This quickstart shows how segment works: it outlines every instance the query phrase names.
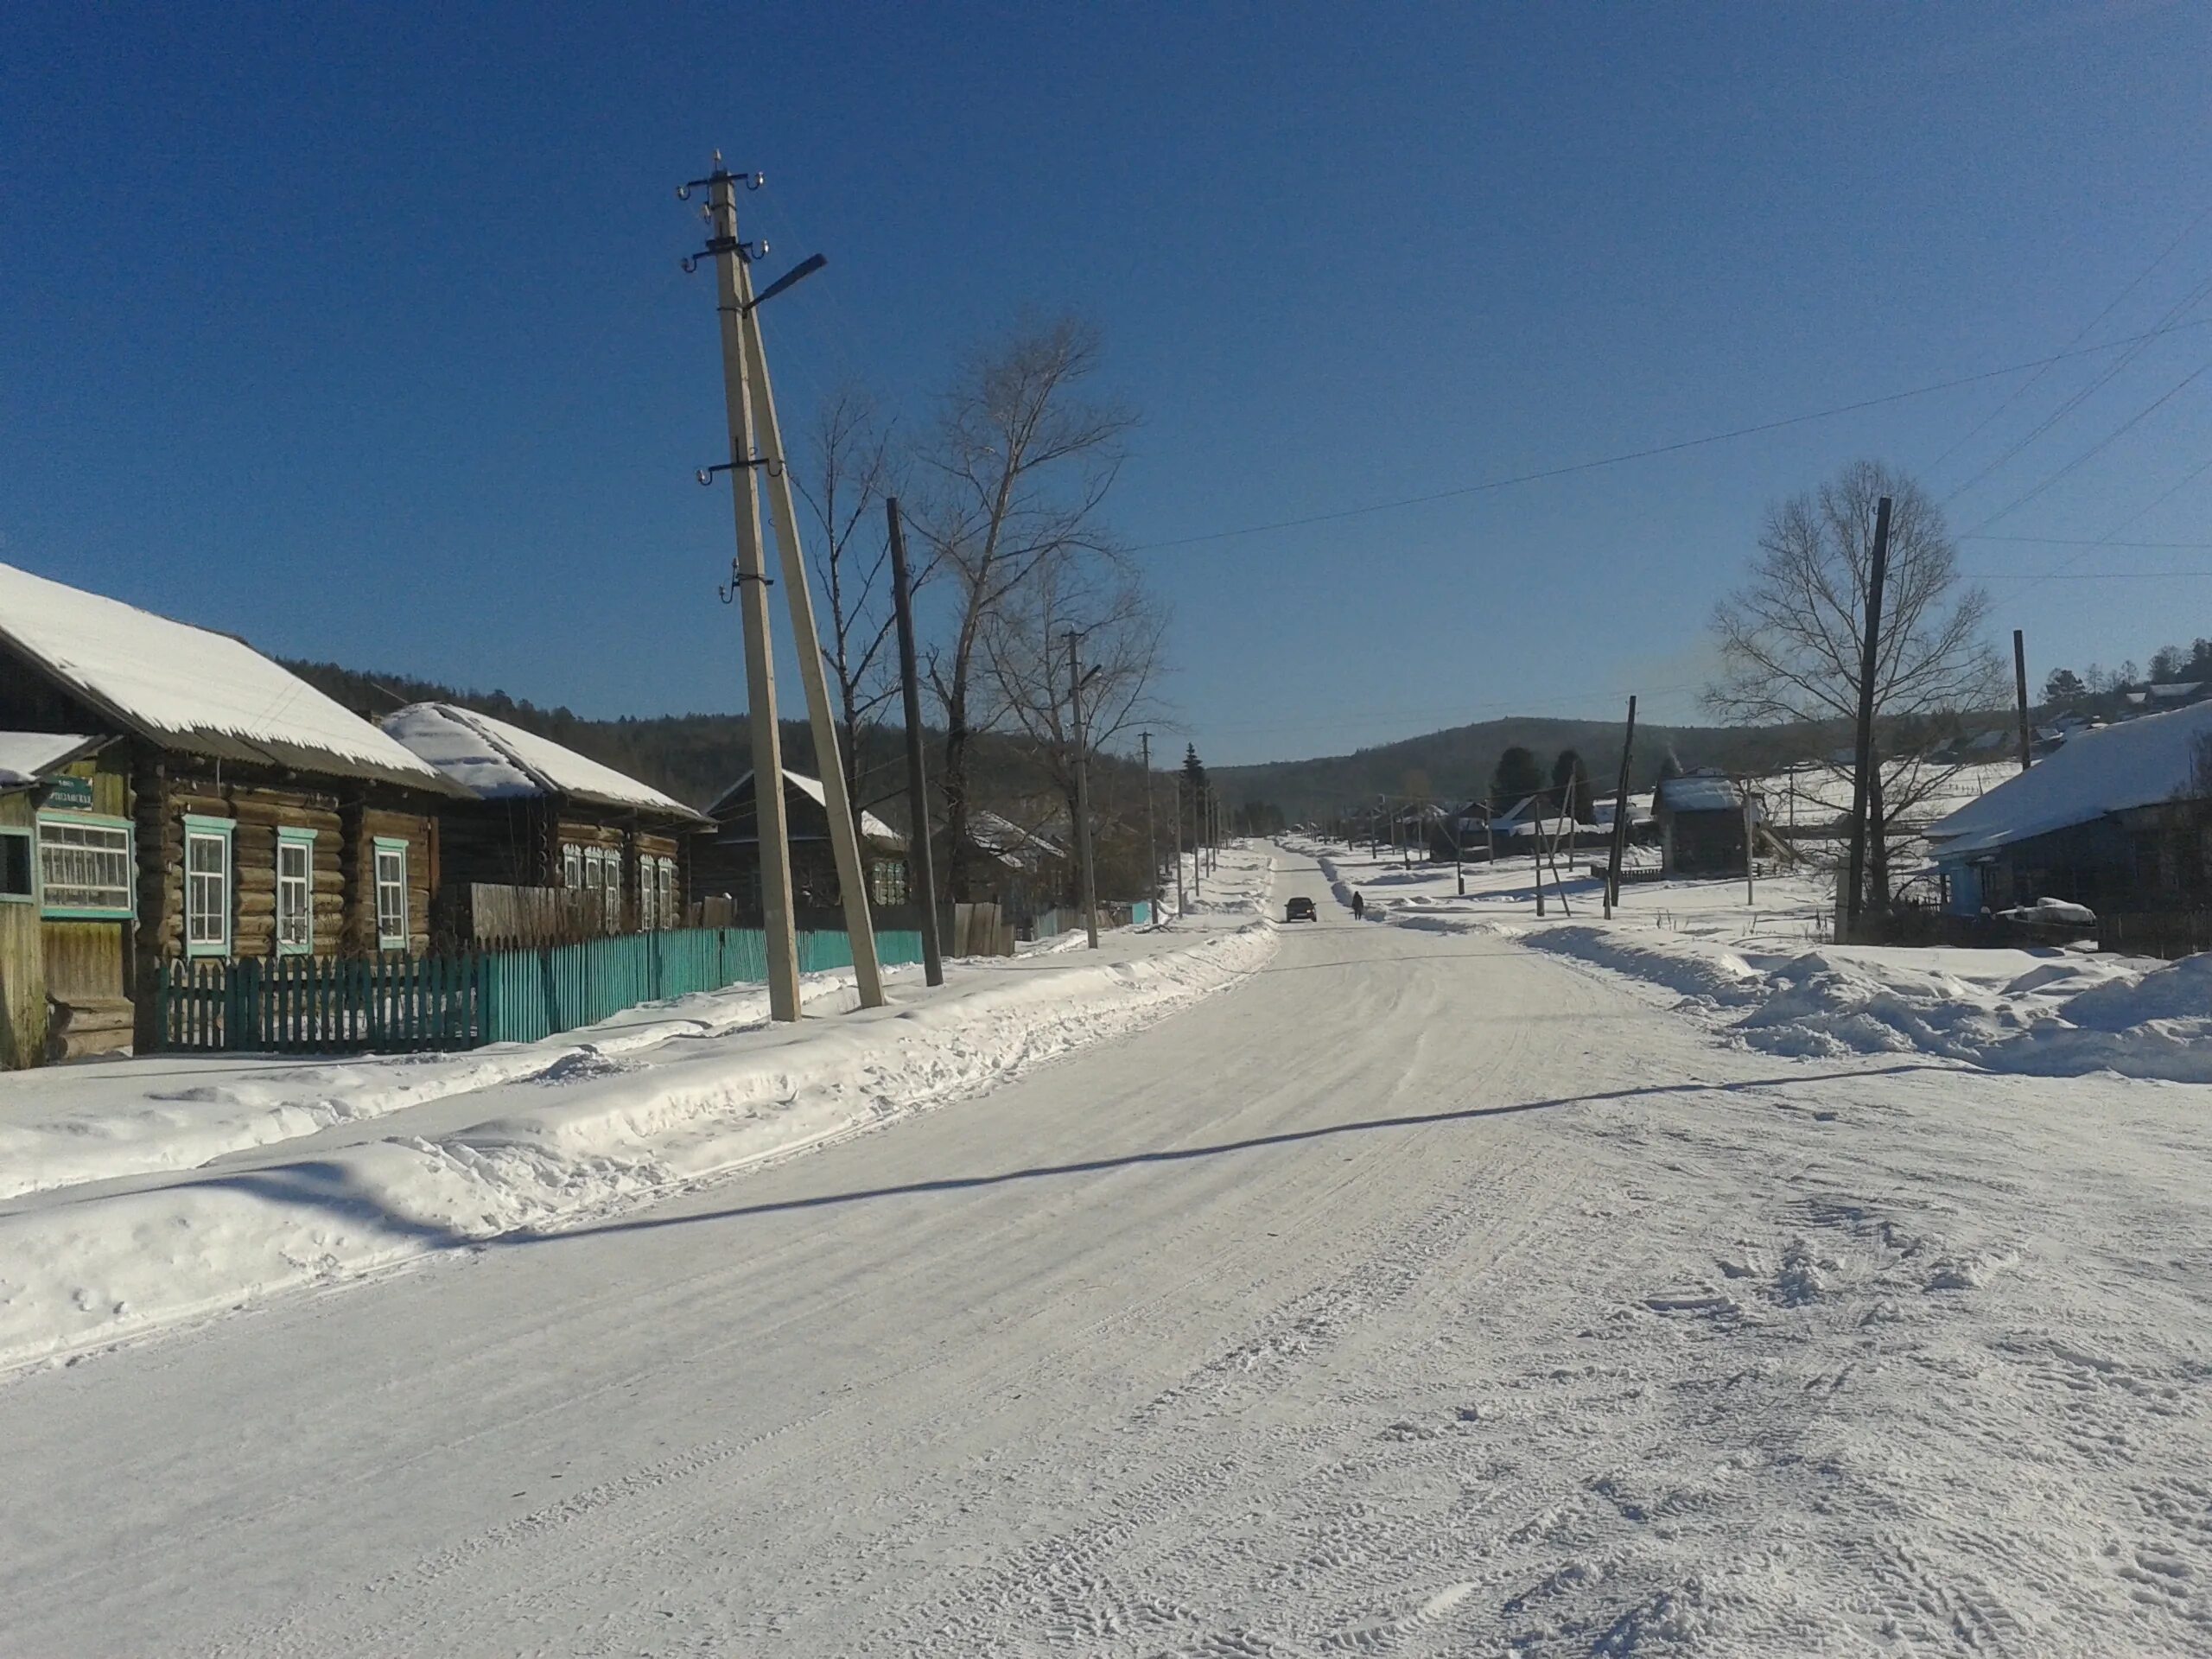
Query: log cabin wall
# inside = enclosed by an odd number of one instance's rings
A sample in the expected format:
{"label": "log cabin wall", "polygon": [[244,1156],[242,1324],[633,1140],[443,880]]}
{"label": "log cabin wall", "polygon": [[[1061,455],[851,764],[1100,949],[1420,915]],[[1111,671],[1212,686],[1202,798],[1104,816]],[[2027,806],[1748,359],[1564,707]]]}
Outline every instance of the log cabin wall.
{"label": "log cabin wall", "polygon": [[388,798],[352,805],[343,813],[344,872],[348,894],[345,924],[346,949],[360,954],[375,954],[380,950],[376,887],[376,855],[378,841],[400,842],[404,848],[407,887],[405,950],[418,955],[429,951],[434,895],[431,881],[434,864],[432,820],[423,813],[398,809]]}
{"label": "log cabin wall", "polygon": [[[48,998],[39,908],[30,894],[0,897],[0,1071],[36,1065],[43,1058],[48,1039]],[[0,829],[27,832],[8,839],[27,842],[35,823],[30,795],[24,791],[0,794]],[[30,858],[35,859],[35,843],[27,848]]]}

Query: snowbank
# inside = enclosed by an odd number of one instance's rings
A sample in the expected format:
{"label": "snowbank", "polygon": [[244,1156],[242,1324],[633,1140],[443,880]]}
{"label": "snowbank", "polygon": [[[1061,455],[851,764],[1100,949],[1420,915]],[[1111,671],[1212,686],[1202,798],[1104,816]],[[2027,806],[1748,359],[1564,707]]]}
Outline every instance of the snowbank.
{"label": "snowbank", "polygon": [[1073,1049],[1133,1030],[1243,978],[1273,954],[1274,926],[1251,916],[1249,893],[1266,887],[1268,864],[1259,858],[1227,885],[1247,894],[1244,912],[1166,937],[1150,954],[966,964],[936,993],[915,988],[895,1006],[787,1027],[688,1033],[656,1048],[620,1042],[575,1045],[482,1092],[483,1116],[449,1133],[360,1141],[168,1179],[146,1190],[50,1194],[0,1218],[0,1368],[61,1357],[168,1324],[221,1312],[288,1287],[350,1278],[425,1255],[604,1215],[647,1197],[973,1094]]}
{"label": "snowbank", "polygon": [[[1719,937],[1653,925],[1665,909],[1624,912],[1613,922],[1535,919],[1526,909],[1504,910],[1497,899],[1525,897],[1519,890],[1493,890],[1459,901],[1433,890],[1452,880],[1449,870],[1426,876],[1431,893],[1393,896],[1409,873],[1383,869],[1354,883],[1354,862],[1329,847],[1298,845],[1319,860],[1339,898],[1348,904],[1355,884],[1367,895],[1370,918],[1431,931],[1491,931],[1675,992],[1683,1007],[1744,1048],[1809,1058],[1906,1053],[1947,1058],[1999,1071],[2057,1077],[2109,1071],[2124,1077],[2212,1084],[2212,954],[2168,964],[2058,950],[1962,950],[1803,944],[1783,937],[1767,941],[1745,936],[1742,907],[1715,902]],[[1736,883],[1708,883],[1684,899],[1740,893]],[[1628,890],[1637,904],[1663,906],[1684,901],[1669,894]]]}

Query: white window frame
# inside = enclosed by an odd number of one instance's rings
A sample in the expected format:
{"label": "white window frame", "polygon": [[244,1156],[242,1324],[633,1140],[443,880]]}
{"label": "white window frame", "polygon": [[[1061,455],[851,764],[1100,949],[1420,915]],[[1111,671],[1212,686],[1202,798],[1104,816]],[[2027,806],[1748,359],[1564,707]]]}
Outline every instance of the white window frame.
{"label": "white window frame", "polygon": [[639,931],[658,931],[659,927],[658,911],[658,856],[640,852],[638,858],[638,875],[637,885]]}
{"label": "white window frame", "polygon": [[[401,837],[374,836],[372,849],[372,899],[374,904],[377,947],[379,950],[407,950],[410,940],[409,894],[409,841]],[[386,890],[396,892],[396,930],[387,926]],[[397,860],[397,882],[386,880],[386,859]]]}
{"label": "white window frame", "polygon": [[603,931],[610,934],[619,931],[620,927],[623,865],[620,849],[613,848],[602,848],[599,849],[603,869],[601,918]]}
{"label": "white window frame", "polygon": [[570,842],[562,843],[562,863],[563,886],[570,890],[581,890],[582,887],[583,849],[580,843]]}
{"label": "white window frame", "polygon": [[658,859],[655,877],[657,893],[656,905],[661,928],[665,931],[679,925],[675,911],[675,858],[663,855]]}
{"label": "white window frame", "polygon": [[[67,919],[128,919],[135,914],[135,831],[127,819],[65,811],[42,811],[36,815],[36,839],[33,855],[39,867],[34,876],[43,915]],[[111,890],[118,895],[112,903],[86,905],[56,902],[52,894],[56,890]],[[122,880],[112,889],[104,881],[73,878],[92,875],[96,866],[112,859],[120,860]],[[60,836],[68,832],[86,839],[65,842]],[[73,861],[81,868],[73,872],[67,866]],[[58,872],[48,869],[49,863],[63,867]]]}
{"label": "white window frame", "polygon": [[[235,887],[232,846],[237,821],[186,815],[183,854],[183,918],[186,953],[188,957],[219,957],[231,954]],[[210,938],[199,926],[208,910],[198,901],[202,883],[212,880],[219,896],[216,909],[220,931]],[[218,868],[213,871],[194,869],[194,848],[209,846],[218,849]]]}
{"label": "white window frame", "polygon": [[[312,956],[314,946],[315,830],[282,826],[276,830],[275,904],[274,939],[276,957]],[[287,855],[296,852],[305,866],[301,873],[287,875]],[[287,924],[296,915],[300,925],[298,939],[287,939]],[[296,890],[296,912],[288,910],[288,889]]]}

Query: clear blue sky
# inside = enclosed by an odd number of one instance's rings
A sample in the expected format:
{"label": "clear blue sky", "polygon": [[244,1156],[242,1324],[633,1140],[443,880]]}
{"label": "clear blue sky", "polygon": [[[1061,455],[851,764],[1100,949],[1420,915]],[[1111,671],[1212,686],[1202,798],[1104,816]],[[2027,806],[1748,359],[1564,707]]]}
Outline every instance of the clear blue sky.
{"label": "clear blue sky", "polygon": [[[719,147],[771,182],[743,206],[781,256],[822,249],[832,268],[764,315],[787,420],[849,375],[918,423],[959,349],[1027,306],[1077,308],[1105,329],[1113,385],[1146,415],[1110,516],[1139,544],[1441,490],[1876,397],[2063,349],[2212,203],[2212,29],[2187,3],[1783,6],[248,8],[13,7],[0,23],[0,557],[292,652],[438,677],[601,715],[741,708],[734,614],[713,594],[730,554],[727,499],[688,476],[722,448],[710,288],[676,269],[699,228],[671,192]],[[1217,762],[1332,752],[1507,711],[1611,715],[1631,689],[1656,717],[1693,716],[1706,611],[1745,563],[1764,505],[1864,454],[1915,468],[1947,494],[2111,362],[2109,354],[2057,365],[1941,461],[2026,375],[1606,470],[1313,526],[1147,553],[1173,611],[1177,721]],[[2212,580],[1993,582],[2005,626],[2026,627],[2034,675],[2212,632]],[[2212,458],[2211,372],[1991,530],[2014,536],[2103,536]],[[1966,531],[2058,471],[2212,357],[2209,327],[2174,332],[1950,508]],[[2212,273],[2208,219],[2098,324],[2090,342],[2150,327]],[[2126,525],[2126,539],[2212,542],[2210,470]],[[1970,540],[1968,568],[2009,577],[2053,569],[2081,547]],[[2075,571],[2212,570],[2212,550],[2101,549]]]}

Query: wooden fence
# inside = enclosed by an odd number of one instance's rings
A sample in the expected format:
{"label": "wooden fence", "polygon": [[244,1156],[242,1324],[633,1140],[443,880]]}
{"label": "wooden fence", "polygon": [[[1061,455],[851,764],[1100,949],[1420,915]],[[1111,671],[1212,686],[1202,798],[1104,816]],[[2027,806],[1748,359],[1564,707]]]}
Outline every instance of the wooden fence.
{"label": "wooden fence", "polygon": [[[597,1022],[639,1004],[766,979],[766,936],[753,928],[690,928],[594,938],[569,944],[431,957],[308,957],[227,961],[173,959],[162,963],[156,988],[158,1046],[171,1051],[296,1052],[403,1052],[467,1049],[494,1042],[535,1040]],[[808,931],[798,935],[802,973],[851,966],[850,941],[842,931]],[[888,929],[878,934],[879,954],[886,966],[921,960],[919,931]]]}
{"label": "wooden fence", "polygon": [[2175,911],[2111,914],[2101,917],[2097,925],[2100,947],[2107,950],[2173,959],[2212,950],[2212,911]]}

